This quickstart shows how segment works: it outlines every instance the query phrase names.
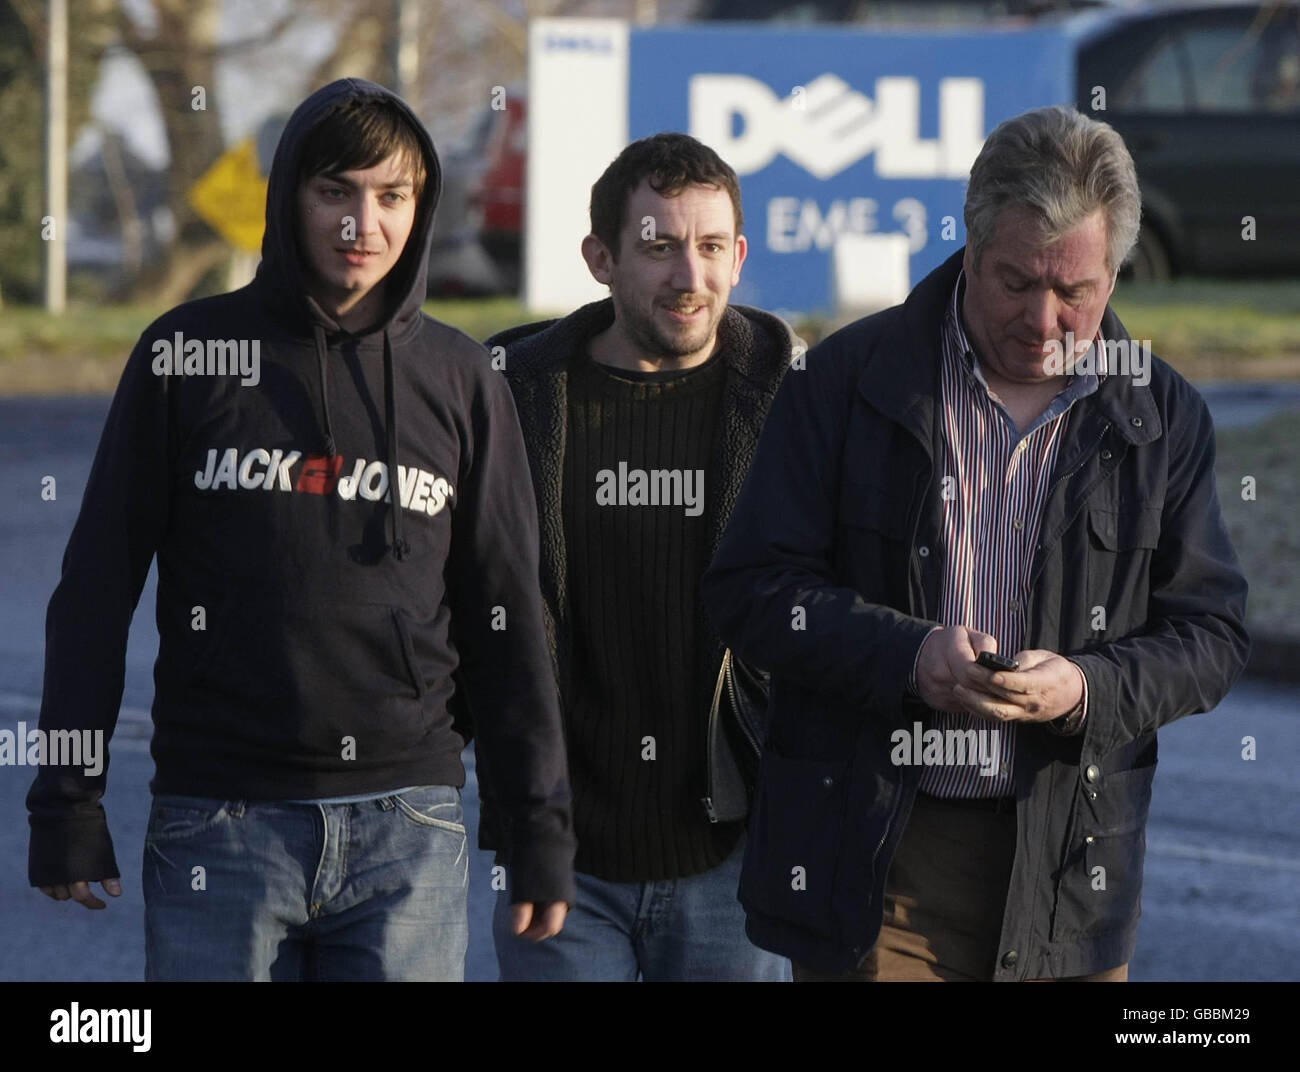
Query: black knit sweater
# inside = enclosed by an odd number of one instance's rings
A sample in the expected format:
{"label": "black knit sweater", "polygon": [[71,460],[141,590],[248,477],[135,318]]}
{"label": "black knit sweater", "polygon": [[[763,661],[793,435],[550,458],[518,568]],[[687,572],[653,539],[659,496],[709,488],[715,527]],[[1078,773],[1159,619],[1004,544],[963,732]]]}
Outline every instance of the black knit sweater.
{"label": "black knit sweater", "polygon": [[701,824],[699,797],[707,709],[701,706],[701,676],[717,670],[701,657],[695,619],[699,580],[709,561],[704,511],[726,370],[720,353],[701,366],[651,378],[609,369],[580,354],[570,365],[563,512],[573,629],[574,682],[564,713],[579,854],[575,869],[612,881],[649,881],[698,873],[718,865],[736,844],[735,828]]}

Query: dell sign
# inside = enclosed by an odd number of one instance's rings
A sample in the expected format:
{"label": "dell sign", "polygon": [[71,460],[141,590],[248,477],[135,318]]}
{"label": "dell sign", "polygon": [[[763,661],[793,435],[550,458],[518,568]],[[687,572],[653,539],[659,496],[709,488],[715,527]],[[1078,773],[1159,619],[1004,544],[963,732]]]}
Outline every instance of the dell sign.
{"label": "dell sign", "polygon": [[1003,119],[1041,105],[1070,102],[1073,94],[1075,41],[1054,30],[960,33],[770,28],[718,24],[641,28],[608,20],[540,20],[531,25],[528,188],[525,261],[526,301],[535,310],[561,310],[604,295],[577,253],[589,225],[587,210],[591,184],[628,141],[662,131],[684,130],[714,148],[740,176],[751,253],[732,300],[793,313],[833,308],[836,249],[855,236],[895,236],[904,290],[964,243],[962,205],[968,172],[989,130]]}

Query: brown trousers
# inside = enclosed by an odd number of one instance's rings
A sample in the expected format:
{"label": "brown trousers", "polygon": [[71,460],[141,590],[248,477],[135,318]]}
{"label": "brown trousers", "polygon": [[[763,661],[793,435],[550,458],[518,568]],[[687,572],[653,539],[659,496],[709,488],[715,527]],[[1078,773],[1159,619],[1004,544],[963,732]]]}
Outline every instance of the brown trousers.
{"label": "brown trousers", "polygon": [[[859,968],[843,975],[827,975],[794,965],[794,981],[987,981],[992,978],[999,953],[998,945],[1015,848],[1016,822],[1014,807],[995,812],[950,803],[919,793],[886,881],[883,927],[879,939]],[[1127,982],[1128,964],[1095,974],[1051,981]]]}

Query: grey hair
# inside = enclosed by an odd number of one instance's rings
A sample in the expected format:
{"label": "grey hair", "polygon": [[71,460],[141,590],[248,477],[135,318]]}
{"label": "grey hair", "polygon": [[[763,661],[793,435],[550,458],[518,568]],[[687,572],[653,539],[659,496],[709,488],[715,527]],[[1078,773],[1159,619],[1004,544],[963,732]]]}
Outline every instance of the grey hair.
{"label": "grey hair", "polygon": [[997,219],[1004,207],[1021,204],[1039,217],[1043,239],[1050,244],[1062,237],[1099,208],[1103,210],[1107,225],[1107,266],[1112,274],[1127,260],[1136,243],[1140,226],[1141,200],[1134,162],[1119,134],[1107,124],[1067,108],[1056,106],[1032,110],[1003,122],[992,131],[971,168],[964,209],[968,245],[977,270],[984,247],[992,240]]}

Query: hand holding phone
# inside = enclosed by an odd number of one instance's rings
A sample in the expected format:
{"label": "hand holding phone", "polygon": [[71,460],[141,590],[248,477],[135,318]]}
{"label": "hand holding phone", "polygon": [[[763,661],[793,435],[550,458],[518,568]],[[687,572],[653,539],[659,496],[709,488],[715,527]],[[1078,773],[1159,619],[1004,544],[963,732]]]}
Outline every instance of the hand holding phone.
{"label": "hand holding phone", "polygon": [[979,654],[976,660],[977,665],[995,671],[1016,671],[1019,667],[1019,662],[1011,657],[992,652],[984,651]]}

